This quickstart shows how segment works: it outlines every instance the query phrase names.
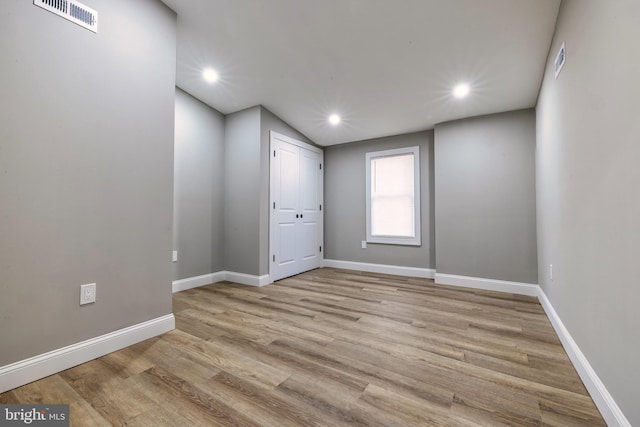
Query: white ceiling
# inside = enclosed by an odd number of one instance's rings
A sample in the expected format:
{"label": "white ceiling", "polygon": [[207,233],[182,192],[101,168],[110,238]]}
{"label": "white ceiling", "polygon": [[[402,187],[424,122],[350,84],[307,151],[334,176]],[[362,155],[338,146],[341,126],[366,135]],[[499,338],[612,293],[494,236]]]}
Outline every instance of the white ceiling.
{"label": "white ceiling", "polygon": [[[455,119],[531,107],[535,104],[561,0],[162,0],[178,13],[177,58],[177,86],[224,114],[261,104],[319,145],[330,145],[433,128],[434,124]],[[454,99],[450,93],[454,85],[463,81],[471,83],[471,95],[463,100]],[[221,77],[217,84],[209,85],[201,77],[202,69],[207,66],[215,68]],[[335,128],[327,123],[327,116],[335,112],[342,116],[343,122]]]}

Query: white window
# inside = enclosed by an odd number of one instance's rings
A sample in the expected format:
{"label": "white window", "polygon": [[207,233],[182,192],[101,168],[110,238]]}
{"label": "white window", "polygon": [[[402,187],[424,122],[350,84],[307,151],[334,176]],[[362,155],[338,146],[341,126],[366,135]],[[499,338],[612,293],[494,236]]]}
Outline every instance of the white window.
{"label": "white window", "polygon": [[366,153],[366,214],[367,242],[419,246],[421,242],[420,223],[420,207],[419,146]]}

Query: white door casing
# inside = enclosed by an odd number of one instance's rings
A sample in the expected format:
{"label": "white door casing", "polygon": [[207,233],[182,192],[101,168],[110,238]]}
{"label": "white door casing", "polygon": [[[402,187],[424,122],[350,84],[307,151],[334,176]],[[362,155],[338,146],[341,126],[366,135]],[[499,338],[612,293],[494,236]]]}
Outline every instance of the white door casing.
{"label": "white door casing", "polygon": [[270,280],[274,281],[316,268],[320,268],[322,261],[323,219],[322,213],[323,193],[323,172],[322,168],[323,152],[316,147],[271,131],[270,140]]}

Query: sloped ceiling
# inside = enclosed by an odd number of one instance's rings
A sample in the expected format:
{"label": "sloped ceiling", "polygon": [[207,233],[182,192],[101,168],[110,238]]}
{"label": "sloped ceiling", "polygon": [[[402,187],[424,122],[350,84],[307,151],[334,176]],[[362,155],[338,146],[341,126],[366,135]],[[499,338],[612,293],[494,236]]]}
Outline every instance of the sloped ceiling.
{"label": "sloped ceiling", "polygon": [[[330,145],[427,129],[438,123],[455,119],[531,107],[535,105],[557,16],[560,0],[164,0],[178,15],[177,86],[224,114],[261,104],[320,145]],[[451,90],[458,81],[471,84],[471,94],[463,100],[452,97]],[[221,78],[213,86],[202,79],[202,69],[213,66]],[[333,112],[343,117],[339,126],[331,126],[326,119]]]}

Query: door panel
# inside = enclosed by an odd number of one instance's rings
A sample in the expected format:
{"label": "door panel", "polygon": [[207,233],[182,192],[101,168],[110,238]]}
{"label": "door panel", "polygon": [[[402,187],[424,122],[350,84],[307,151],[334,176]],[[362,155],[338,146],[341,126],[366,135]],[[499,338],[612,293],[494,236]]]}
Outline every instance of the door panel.
{"label": "door panel", "polygon": [[318,207],[318,191],[317,178],[319,167],[319,154],[305,150],[301,150],[300,177],[300,193],[301,207],[304,212],[316,211]]}
{"label": "door panel", "polygon": [[291,263],[296,261],[296,223],[280,223],[278,226],[278,239],[279,243],[278,246],[279,250],[277,262],[280,266]]}
{"label": "door panel", "polygon": [[318,258],[319,245],[318,244],[318,231],[317,222],[305,222],[302,225],[302,229],[300,247],[301,257],[303,261],[308,262]]}
{"label": "door panel", "polygon": [[298,208],[298,197],[296,193],[299,186],[299,150],[294,150],[295,147],[285,147],[280,148],[279,152],[280,156],[279,161],[279,172],[280,177],[279,188],[279,200],[276,200],[278,208],[281,212],[288,211],[295,212]]}

